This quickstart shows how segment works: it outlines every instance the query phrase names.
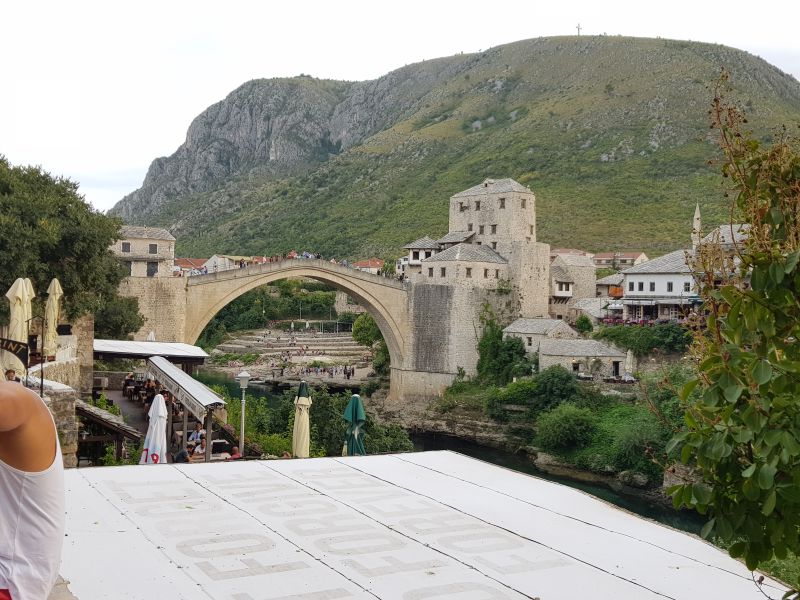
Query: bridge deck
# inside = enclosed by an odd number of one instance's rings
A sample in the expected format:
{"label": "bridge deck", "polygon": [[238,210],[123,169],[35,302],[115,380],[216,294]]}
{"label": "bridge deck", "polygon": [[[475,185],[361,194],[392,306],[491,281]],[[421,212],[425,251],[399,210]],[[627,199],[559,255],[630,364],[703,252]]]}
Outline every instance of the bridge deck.
{"label": "bridge deck", "polygon": [[276,262],[248,266],[244,268],[231,269],[203,275],[191,276],[187,278],[189,286],[202,285],[217,282],[277,272],[285,272],[290,275],[291,271],[302,270],[318,270],[325,273],[341,275],[401,290],[406,288],[406,284],[395,279],[369,273],[320,259],[299,259],[286,259]]}

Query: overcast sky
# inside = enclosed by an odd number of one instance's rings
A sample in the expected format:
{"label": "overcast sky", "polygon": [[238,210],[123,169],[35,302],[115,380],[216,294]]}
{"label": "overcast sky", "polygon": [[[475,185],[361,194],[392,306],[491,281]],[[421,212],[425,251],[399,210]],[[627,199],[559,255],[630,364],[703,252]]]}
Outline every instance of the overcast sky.
{"label": "overcast sky", "polygon": [[765,59],[800,79],[800,43],[797,32],[800,4],[797,0],[730,1],[722,3],[675,0],[671,2],[570,0],[560,2],[512,1],[348,1],[265,0],[96,2],[29,0],[3,3],[0,39],[0,152],[13,164],[36,164],[81,183],[81,191],[95,207],[105,210],[140,185],[152,159],[173,153],[183,141],[192,118],[246,81],[255,78],[308,74],[317,77],[353,80],[372,79],[402,65],[426,59],[478,50],[531,37],[575,34],[578,22],[584,35],[607,33],[646,37],[663,37],[720,43],[744,49]]}

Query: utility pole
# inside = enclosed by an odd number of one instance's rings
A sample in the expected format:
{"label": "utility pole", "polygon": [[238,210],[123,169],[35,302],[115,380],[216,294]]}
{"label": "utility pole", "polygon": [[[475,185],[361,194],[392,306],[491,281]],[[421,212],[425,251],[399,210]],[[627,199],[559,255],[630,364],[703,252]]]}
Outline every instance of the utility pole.
{"label": "utility pole", "polygon": [[581,28],[580,24],[578,23],[576,27],[577,28],[577,32],[578,36],[580,36]]}

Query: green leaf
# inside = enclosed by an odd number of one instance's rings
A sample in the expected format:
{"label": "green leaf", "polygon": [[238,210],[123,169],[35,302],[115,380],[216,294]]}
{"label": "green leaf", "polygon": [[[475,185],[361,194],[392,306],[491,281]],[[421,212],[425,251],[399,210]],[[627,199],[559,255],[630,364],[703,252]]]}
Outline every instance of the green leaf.
{"label": "green leaf", "polygon": [[776,505],[776,492],[773,488],[769,493],[762,507],[762,515],[768,516],[772,513]]}
{"label": "green leaf", "polygon": [[738,541],[731,545],[728,550],[731,557],[736,558],[742,557],[747,547],[746,542],[742,541]]}
{"label": "green leaf", "polygon": [[701,530],[700,535],[702,538],[707,539],[711,532],[713,528],[715,523],[715,519],[713,518],[705,524]]}
{"label": "green leaf", "polygon": [[757,465],[754,463],[742,471],[741,475],[745,478],[749,478],[754,474],[756,467],[757,469]]}
{"label": "green leaf", "polygon": [[755,482],[751,479],[747,479],[743,484],[742,488],[744,494],[747,499],[754,502],[758,500],[761,494],[761,490],[760,490]]}
{"label": "green leaf", "polygon": [[696,388],[699,383],[699,379],[692,379],[687,382],[682,388],[679,394],[679,396],[682,401],[686,401],[689,397],[694,389]]}
{"label": "green leaf", "polygon": [[766,444],[770,447],[774,447],[781,441],[784,431],[772,429],[767,431],[764,436],[764,440]]}
{"label": "green leaf", "polygon": [[706,485],[702,483],[695,483],[692,487],[693,496],[696,501],[696,503],[706,505],[711,502],[712,494],[712,490]]}
{"label": "green leaf", "polygon": [[800,261],[800,249],[788,254],[784,269],[785,273],[789,273],[797,267],[798,261]]}
{"label": "green leaf", "polygon": [[754,380],[758,385],[762,385],[768,382],[772,376],[772,369],[769,363],[763,360],[759,360],[752,365],[751,374]]}
{"label": "green leaf", "polygon": [[785,272],[783,267],[780,263],[774,262],[769,267],[770,280],[771,278],[776,284],[780,284],[784,278]]}
{"label": "green leaf", "polygon": [[689,432],[681,432],[669,440],[665,447],[665,454],[671,454],[673,450],[675,450],[678,445],[682,443],[685,439]]}
{"label": "green leaf", "polygon": [[769,464],[763,464],[759,470],[758,475],[758,481],[759,487],[764,490],[772,489],[774,482],[774,477],[777,471],[775,467]]}
{"label": "green leaf", "polygon": [[725,398],[728,402],[733,403],[737,401],[741,395],[741,394],[744,389],[744,387],[738,384],[733,384],[728,386],[723,389],[723,394]]}

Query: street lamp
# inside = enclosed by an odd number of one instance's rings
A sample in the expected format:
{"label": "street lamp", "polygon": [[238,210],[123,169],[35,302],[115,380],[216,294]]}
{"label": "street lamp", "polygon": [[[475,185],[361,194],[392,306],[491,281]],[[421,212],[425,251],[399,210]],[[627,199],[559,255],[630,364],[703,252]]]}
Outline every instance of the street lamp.
{"label": "street lamp", "polygon": [[251,378],[250,374],[246,371],[242,371],[234,378],[239,382],[241,390],[241,411],[240,428],[239,451],[240,455],[244,457],[245,416],[246,400],[246,391],[249,381]]}

